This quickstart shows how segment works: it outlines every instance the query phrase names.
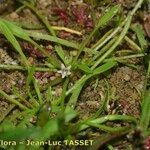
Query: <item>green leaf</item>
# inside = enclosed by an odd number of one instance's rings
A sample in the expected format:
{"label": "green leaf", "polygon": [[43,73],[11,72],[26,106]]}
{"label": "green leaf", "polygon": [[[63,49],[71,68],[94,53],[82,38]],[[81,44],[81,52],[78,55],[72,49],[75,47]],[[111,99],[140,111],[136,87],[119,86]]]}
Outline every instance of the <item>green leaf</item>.
{"label": "green leaf", "polygon": [[4,35],[7,39],[13,46],[20,55],[22,59],[22,61],[27,65],[25,66],[29,67],[29,65],[26,57],[22,51],[22,50],[18,42],[14,36],[12,32],[5,22],[4,23],[1,19],[0,22],[0,30]]}
{"label": "green leaf", "polygon": [[34,76],[33,75],[35,71],[35,67],[33,66],[34,67],[30,67],[28,71],[27,81],[26,84],[26,88],[28,95],[32,100],[34,102],[35,106],[38,106],[39,104],[33,96],[32,96],[30,84],[33,83],[34,83]]}
{"label": "green leaf", "polygon": [[35,66],[31,66],[33,67],[30,67],[28,75],[27,82],[28,85],[32,83],[33,83],[34,87],[35,90],[39,100],[39,103],[42,104],[43,103],[42,96],[40,90],[39,85],[37,81],[34,76],[35,70]]}
{"label": "green leaf", "polygon": [[14,23],[10,21],[2,19],[1,19],[7,26],[11,31],[14,35],[20,38],[30,42],[31,40],[31,39],[25,31]]}
{"label": "green leaf", "polygon": [[40,91],[39,84],[37,79],[33,78],[33,82],[36,93],[38,97],[39,103],[40,104],[44,103],[43,102],[42,95]]}
{"label": "green leaf", "polygon": [[17,141],[18,139],[18,141],[22,139],[29,138],[30,138],[31,135],[36,134],[37,134],[37,131],[39,131],[35,128],[26,129],[18,128],[13,128],[15,129],[8,130],[4,132],[1,132],[0,135],[0,139],[6,140],[9,141],[13,140],[11,141],[16,140]]}
{"label": "green leaf", "polygon": [[52,110],[51,105],[52,104],[48,101],[47,101],[41,105],[40,106],[37,117],[37,125],[41,127],[45,126],[45,124],[49,121],[50,117],[50,114]]}
{"label": "green leaf", "polygon": [[120,5],[117,5],[113,7],[108,10],[104,15],[99,18],[97,25],[90,34],[82,43],[79,50],[77,55],[73,63],[74,64],[77,60],[81,53],[85,48],[87,44],[89,44],[91,39],[96,32],[97,32],[99,28],[106,24],[108,23],[106,22],[109,22],[115,14],[119,11],[120,7]]}
{"label": "green leaf", "polygon": [[65,105],[65,99],[66,95],[65,94],[68,86],[69,80],[69,78],[66,78],[63,85],[63,89],[61,95],[60,95],[61,109],[64,110],[64,105],[65,107],[64,103]]}
{"label": "green leaf", "polygon": [[35,42],[30,38],[26,31],[21,28],[14,23],[10,21],[4,19],[0,19],[1,22],[5,24],[4,28],[8,27],[8,28],[12,34],[13,35],[15,35],[17,37],[27,41],[31,43],[32,44],[46,56],[48,57],[50,61],[54,66],[59,68],[59,64],[57,60],[55,60],[56,58],[55,59],[51,56],[50,56],[48,52]]}
{"label": "green leaf", "polygon": [[101,66],[96,68],[93,72],[93,75],[99,74],[108,70],[117,65],[117,62],[115,61],[110,61],[112,62],[105,63],[105,64]]}
{"label": "green leaf", "polygon": [[142,128],[142,129],[146,131],[148,128],[150,124],[150,89],[148,90],[147,91],[144,97],[142,104],[142,111],[140,121],[140,125]]}
{"label": "green leaf", "polygon": [[80,93],[84,85],[84,83],[80,84],[80,86],[74,90],[72,94],[68,103],[67,102],[66,111],[67,111],[72,108],[75,108],[76,104],[77,101]]}
{"label": "green leaf", "polygon": [[77,114],[75,110],[74,109],[70,107],[69,109],[66,109],[65,114],[65,123],[67,123],[77,116]]}
{"label": "green leaf", "polygon": [[51,85],[47,90],[46,94],[47,92],[46,97],[46,101],[48,102],[52,101],[53,95],[52,94],[52,90]]}
{"label": "green leaf", "polygon": [[35,72],[35,67],[33,66],[29,68],[29,70],[27,78],[27,82],[29,85],[32,81],[33,83],[33,75]]}
{"label": "green leaf", "polygon": [[104,72],[108,70],[117,65],[117,62],[113,61],[115,62],[108,62],[99,67],[94,70],[92,74],[85,75],[80,78],[75,84],[72,88],[67,91],[66,94],[67,95],[72,92],[71,98],[70,99],[67,105],[67,110],[69,107],[73,107],[73,109],[76,105],[76,103],[78,99],[78,97],[82,89],[82,88],[87,80],[92,77],[96,75]]}
{"label": "green leaf", "polygon": [[87,75],[82,76],[75,84],[69,91],[69,92],[66,93],[68,94],[72,91],[78,88],[86,81],[93,76],[104,72],[108,70],[117,65],[117,62],[113,61],[114,62],[110,61],[112,62],[108,62],[97,68],[93,71],[93,73],[86,76]]}
{"label": "green leaf", "polygon": [[[31,37],[41,40],[39,39],[44,40],[51,41],[52,42],[63,45],[67,47],[70,47],[78,50],[80,48],[80,44],[78,43],[73,42],[69,41],[56,37],[46,34],[44,34],[39,32],[31,31],[27,31],[26,29],[26,31],[30,37]],[[95,51],[91,50],[93,49],[85,48],[84,51],[91,53],[95,53]]]}
{"label": "green leaf", "polygon": [[2,95],[5,99],[6,98],[7,101],[20,107],[20,109],[25,110],[29,109],[18,101],[13,98],[2,90],[0,88],[0,98]]}
{"label": "green leaf", "polygon": [[145,34],[142,26],[138,24],[134,25],[131,27],[134,32],[136,33],[137,37],[143,51],[147,46],[148,44],[145,38]]}
{"label": "green leaf", "polygon": [[127,33],[131,24],[132,18],[132,16],[128,15],[126,19],[122,24],[126,23],[125,24],[124,27],[121,33],[117,38],[113,45],[105,52],[106,53],[102,55],[95,63],[92,67],[92,69],[96,68],[100,63],[102,63],[104,59],[110,55],[115,49],[122,41]]}
{"label": "green leaf", "polygon": [[38,137],[36,138],[40,140],[45,140],[59,133],[59,128],[58,119],[56,116],[55,119],[52,119],[48,121],[42,129]]}
{"label": "green leaf", "polygon": [[97,28],[104,25],[113,18],[120,9],[120,5],[117,5],[113,7],[108,10],[107,11],[99,20],[98,23]]}
{"label": "green leaf", "polygon": [[82,123],[79,130],[81,130],[79,131],[84,130],[89,127],[89,123],[90,124],[97,126],[101,124],[103,124],[107,122],[108,121],[122,121],[131,122],[135,124],[137,124],[137,122],[136,118],[132,117],[133,116],[123,115],[105,115],[105,116],[95,119],[88,120],[83,122],[83,125]]}
{"label": "green leaf", "polygon": [[88,74],[93,72],[92,69],[89,68],[88,65],[81,63],[83,64],[78,64],[78,68],[85,72],[85,73],[89,73]]}
{"label": "green leaf", "polygon": [[63,47],[61,47],[57,45],[55,45],[55,51],[56,51],[58,55],[66,66],[67,64],[67,62],[65,58],[65,54],[62,48]]}

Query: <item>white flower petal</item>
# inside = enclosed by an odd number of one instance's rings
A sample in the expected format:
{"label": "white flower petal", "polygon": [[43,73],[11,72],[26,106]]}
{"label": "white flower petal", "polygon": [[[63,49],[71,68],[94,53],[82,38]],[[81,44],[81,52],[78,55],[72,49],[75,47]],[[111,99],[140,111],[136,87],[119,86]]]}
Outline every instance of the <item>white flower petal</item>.
{"label": "white flower petal", "polygon": [[70,68],[71,70],[71,65],[67,67],[66,68],[64,64],[61,64],[61,70],[57,71],[57,73],[60,73],[62,77],[63,78],[64,78],[70,75],[71,73]]}

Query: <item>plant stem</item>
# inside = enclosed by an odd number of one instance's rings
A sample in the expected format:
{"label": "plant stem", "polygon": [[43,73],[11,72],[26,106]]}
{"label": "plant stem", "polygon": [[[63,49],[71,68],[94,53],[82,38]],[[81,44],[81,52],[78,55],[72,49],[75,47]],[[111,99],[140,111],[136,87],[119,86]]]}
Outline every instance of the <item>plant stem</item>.
{"label": "plant stem", "polygon": [[[18,70],[27,71],[28,69],[26,67],[15,65],[4,64],[0,64],[0,69],[3,70]],[[47,72],[56,71],[56,69],[46,68],[42,67],[44,68],[40,67],[35,67],[35,71],[43,72]]]}
{"label": "plant stem", "polygon": [[[96,62],[91,68],[93,70],[101,63],[103,62],[105,58],[111,54],[114,50],[121,42],[125,36],[130,26],[132,19],[133,15],[135,12],[141,5],[143,1],[144,0],[138,0],[140,1],[136,4],[135,8],[130,12],[132,13],[129,13],[127,17],[123,22],[122,24],[126,24],[125,25],[120,35],[117,39],[113,46],[103,55],[103,56],[99,58]],[[72,88],[67,91],[66,94],[67,95],[72,92],[75,88],[76,84],[72,87]],[[86,74],[84,75],[77,81],[82,80],[84,80],[82,81],[86,80],[87,76]]]}
{"label": "plant stem", "polygon": [[12,105],[8,107],[6,111],[1,115],[0,119],[0,123],[4,120],[7,115],[12,111],[13,108],[14,110],[15,105],[13,103]]}
{"label": "plant stem", "polygon": [[[63,45],[64,46],[73,48],[78,50],[80,48],[80,44],[78,43],[73,42],[69,41],[56,37],[46,34],[45,34],[38,32],[25,30],[29,36],[38,40],[38,39],[43,40],[51,41],[52,42]],[[91,49],[86,47],[84,50],[85,51],[91,54],[92,52],[92,54],[96,53],[95,51]]]}
{"label": "plant stem", "polygon": [[116,133],[128,130],[129,129],[131,128],[129,127],[111,127],[104,125],[100,124],[100,125],[97,124],[87,123],[87,125],[98,128],[101,130],[112,133]]}
{"label": "plant stem", "polygon": [[144,0],[139,0],[137,4],[136,5],[133,10],[132,10],[130,15],[133,16],[135,13],[141,6]]}
{"label": "plant stem", "polygon": [[100,50],[92,59],[94,61],[99,57],[105,52],[113,45],[117,38],[116,37],[112,39]]}
{"label": "plant stem", "polygon": [[105,40],[100,43],[99,41],[99,44],[93,49],[96,51],[99,49],[105,44],[112,38],[121,30],[121,26],[120,26],[116,28],[111,34],[107,36]]}
{"label": "plant stem", "polygon": [[84,49],[86,46],[86,45],[90,43],[93,36],[99,29],[101,27],[110,21],[118,11],[119,11],[120,7],[121,6],[117,5],[113,7],[108,10],[104,15],[100,17],[97,23],[97,24],[93,30],[90,34],[82,43],[78,52],[78,53],[75,58],[73,64],[76,63],[77,60],[81,53]]}
{"label": "plant stem", "polygon": [[58,30],[62,31],[61,30],[65,31],[69,33],[75,34],[81,36],[83,34],[81,32],[71,29],[65,27],[53,26],[51,27],[55,30],[56,30],[60,31]]}
{"label": "plant stem", "polygon": [[4,91],[0,90],[0,95],[1,95],[6,98],[6,100],[10,101],[9,102],[19,106],[20,109],[24,110],[28,110],[29,109],[25,106],[21,104],[21,103],[14,99],[6,93]]}
{"label": "plant stem", "polygon": [[125,40],[129,43],[133,50],[137,50],[137,51],[141,52],[141,48],[132,40],[128,37],[126,36],[125,35]]}
{"label": "plant stem", "polygon": [[128,59],[140,57],[144,57],[146,55],[144,54],[133,54],[135,55],[131,55],[119,57],[114,57],[107,59],[104,60],[104,62],[113,61],[118,61],[126,59]]}
{"label": "plant stem", "polygon": [[56,35],[54,31],[50,25],[49,24],[47,20],[39,13],[38,14],[38,10],[33,6],[31,6],[33,5],[27,2],[22,2],[22,3],[33,11],[43,23],[49,31],[53,36],[57,36]]}
{"label": "plant stem", "polygon": [[121,42],[125,36],[130,26],[132,20],[132,16],[129,15],[126,20],[125,23],[126,23],[120,35],[117,39],[113,46],[101,57],[96,61],[96,63],[90,68],[92,69],[96,68],[106,57],[110,55]]}
{"label": "plant stem", "polygon": [[97,49],[95,48],[102,43],[106,38],[110,36],[110,35],[113,31],[113,29],[111,29],[105,33],[94,45],[93,44],[91,48],[93,49]]}
{"label": "plant stem", "polygon": [[93,124],[97,125],[105,123],[108,121],[117,121],[115,120],[123,121],[132,122],[136,124],[137,124],[137,120],[133,117],[125,115],[108,115],[106,116],[92,120],[86,120],[81,123],[80,127],[80,131],[83,130],[84,130],[90,126],[87,124],[92,124],[95,125]]}

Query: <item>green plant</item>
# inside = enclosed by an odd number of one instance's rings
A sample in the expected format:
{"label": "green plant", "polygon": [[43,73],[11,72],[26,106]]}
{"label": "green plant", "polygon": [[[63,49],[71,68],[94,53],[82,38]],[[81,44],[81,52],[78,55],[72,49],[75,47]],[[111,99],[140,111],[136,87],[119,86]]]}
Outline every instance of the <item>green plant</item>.
{"label": "green plant", "polygon": [[[80,92],[81,94],[83,88],[89,80],[100,75],[106,76],[110,74],[112,69],[118,66],[120,63],[128,65],[132,65],[125,62],[127,59],[146,56],[145,50],[147,43],[141,26],[136,26],[132,25],[132,19],[137,9],[141,7],[143,0],[139,0],[135,7],[133,9],[121,23],[116,27],[109,30],[91,46],[92,38],[102,28],[108,25],[111,20],[117,15],[120,10],[120,5],[117,5],[110,8],[100,17],[94,29],[81,44],[75,42],[62,39],[57,37],[53,27],[49,25],[49,23],[38,11],[33,4],[27,2],[23,2],[24,7],[27,7],[33,11],[41,21],[51,35],[33,31],[26,30],[14,23],[5,19],[0,18],[0,32],[4,35],[7,40],[19,54],[22,63],[18,65],[0,64],[0,70],[18,70],[26,72],[25,97],[20,94],[15,86],[11,91],[15,98],[4,91],[0,89],[0,96],[14,105],[6,114],[4,114],[1,120],[2,124],[0,126],[0,139],[13,141],[14,139],[19,144],[19,142],[23,142],[25,144],[12,146],[3,146],[4,149],[26,149],[26,143],[28,138],[34,141],[41,141],[45,142],[49,140],[65,140],[63,139],[73,140],[76,136],[89,128],[92,129],[96,129],[104,132],[105,133],[96,140],[92,148],[98,148],[106,144],[113,139],[126,135],[140,127],[142,133],[146,138],[149,134],[150,113],[149,108],[150,104],[149,99],[150,99],[149,90],[147,90],[142,102],[140,119],[128,115],[108,114],[104,114],[109,101],[109,85],[106,89],[106,97],[102,105],[95,114],[81,121],[78,117],[79,115],[76,109],[78,103]],[[33,65],[30,63],[27,57],[24,53],[19,43],[20,39],[28,42],[36,47],[46,57],[44,66]],[[48,72],[61,73],[62,77],[59,77],[46,86],[41,88],[37,80],[34,75],[36,71],[43,72]],[[38,44],[38,40],[41,41],[43,40],[50,41],[54,44],[54,48],[55,56],[51,56],[45,49]],[[120,50],[121,53],[127,54],[116,58],[115,55],[115,51],[123,41],[127,42],[135,51],[135,54],[130,50]],[[82,73],[82,74],[75,84],[70,87],[69,83],[71,79],[70,74],[73,76],[76,70]],[[57,83],[61,83],[62,89],[61,93],[57,98],[53,94],[53,88]],[[136,44],[128,35],[130,28],[137,34],[139,44]],[[21,110],[10,119],[12,120],[7,119],[7,115],[14,107],[18,107]],[[113,126],[109,126],[107,122],[118,122],[129,123],[119,127]],[[77,55],[74,57],[69,56],[67,52],[73,49],[77,50]],[[43,147],[39,145],[35,146],[30,146],[34,149],[43,149]],[[14,124],[11,123],[20,117],[19,123]],[[108,149],[114,149],[112,145],[108,145]],[[74,32],[73,30],[67,28],[67,31]],[[89,56],[86,59],[86,52]],[[148,70],[147,78],[149,75],[149,68]],[[64,50],[67,46],[68,50]],[[85,51],[83,55],[80,54]]]}

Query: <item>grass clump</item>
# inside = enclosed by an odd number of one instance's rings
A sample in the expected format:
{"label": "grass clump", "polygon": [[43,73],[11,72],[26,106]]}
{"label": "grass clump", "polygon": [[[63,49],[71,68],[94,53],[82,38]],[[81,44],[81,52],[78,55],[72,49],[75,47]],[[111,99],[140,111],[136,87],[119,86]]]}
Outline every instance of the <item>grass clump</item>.
{"label": "grass clump", "polygon": [[[16,65],[4,64],[0,64],[0,70],[8,70],[6,71],[18,70],[24,72],[26,76],[24,95],[21,94],[18,88],[14,86],[9,94],[0,88],[0,97],[12,104],[13,107],[0,119],[0,140],[17,141],[17,146],[0,146],[4,149],[18,149],[21,147],[22,150],[27,148],[26,142],[28,140],[48,142],[50,140],[74,140],[76,137],[84,135],[84,132],[95,129],[103,135],[98,136],[90,148],[95,149],[106,147],[113,150],[113,146],[109,142],[126,135],[131,135],[139,129],[141,134],[140,142],[147,138],[149,135],[150,114],[149,109],[150,90],[145,87],[141,107],[141,113],[140,118],[123,114],[109,114],[106,110],[109,104],[109,87],[107,83],[106,98],[100,108],[92,115],[82,120],[80,119],[80,115],[76,108],[77,108],[80,98],[79,97],[87,83],[95,77],[99,79],[100,77],[107,78],[111,75],[112,70],[116,68],[121,64],[132,65],[125,61],[132,58],[144,57],[147,54],[145,50],[147,46],[147,43],[141,26],[139,25],[132,24],[133,18],[137,10],[141,7],[143,0],[139,0],[133,9],[133,10],[128,13],[125,19],[110,29],[109,25],[115,17],[119,16],[121,9],[121,5],[117,5],[108,8],[106,12],[100,17],[92,31],[79,45],[79,43],[58,37],[56,30],[64,30],[72,34],[76,34],[81,36],[81,32],[64,27],[56,27],[50,25],[48,20],[43,17],[32,3],[24,1],[22,6],[28,8],[33,11],[45,27],[48,33],[43,33],[39,31],[31,31],[23,28],[11,21],[0,18],[0,32],[13,47],[19,55],[21,63]],[[37,48],[44,56],[43,60],[33,64],[26,53],[22,49],[21,41],[25,41]],[[38,79],[35,75],[38,71],[40,77],[45,73],[60,74],[57,77],[45,86],[41,86]],[[53,54],[49,53],[40,43],[45,42],[51,42],[53,46]],[[126,49],[118,50],[125,41],[134,51]],[[61,94],[55,96],[54,90],[58,85],[61,85],[62,89]],[[137,35],[138,43],[133,40],[130,36],[130,29]],[[15,114],[9,119],[9,114],[15,107],[19,110],[17,114]],[[76,72],[81,72],[79,77],[74,83],[72,80]],[[106,28],[107,30],[100,38],[96,39],[97,34]],[[30,146],[32,149],[44,149],[43,145]],[[75,56],[71,56],[69,52],[73,50],[77,52]],[[55,146],[60,150],[63,146],[70,147],[63,144]],[[117,53],[124,53],[127,55],[116,56]],[[23,142],[22,146],[18,146],[19,142]],[[48,146],[48,149],[54,148],[54,146]],[[149,70],[148,68],[147,78],[149,77]],[[95,37],[96,41],[92,42]]]}

